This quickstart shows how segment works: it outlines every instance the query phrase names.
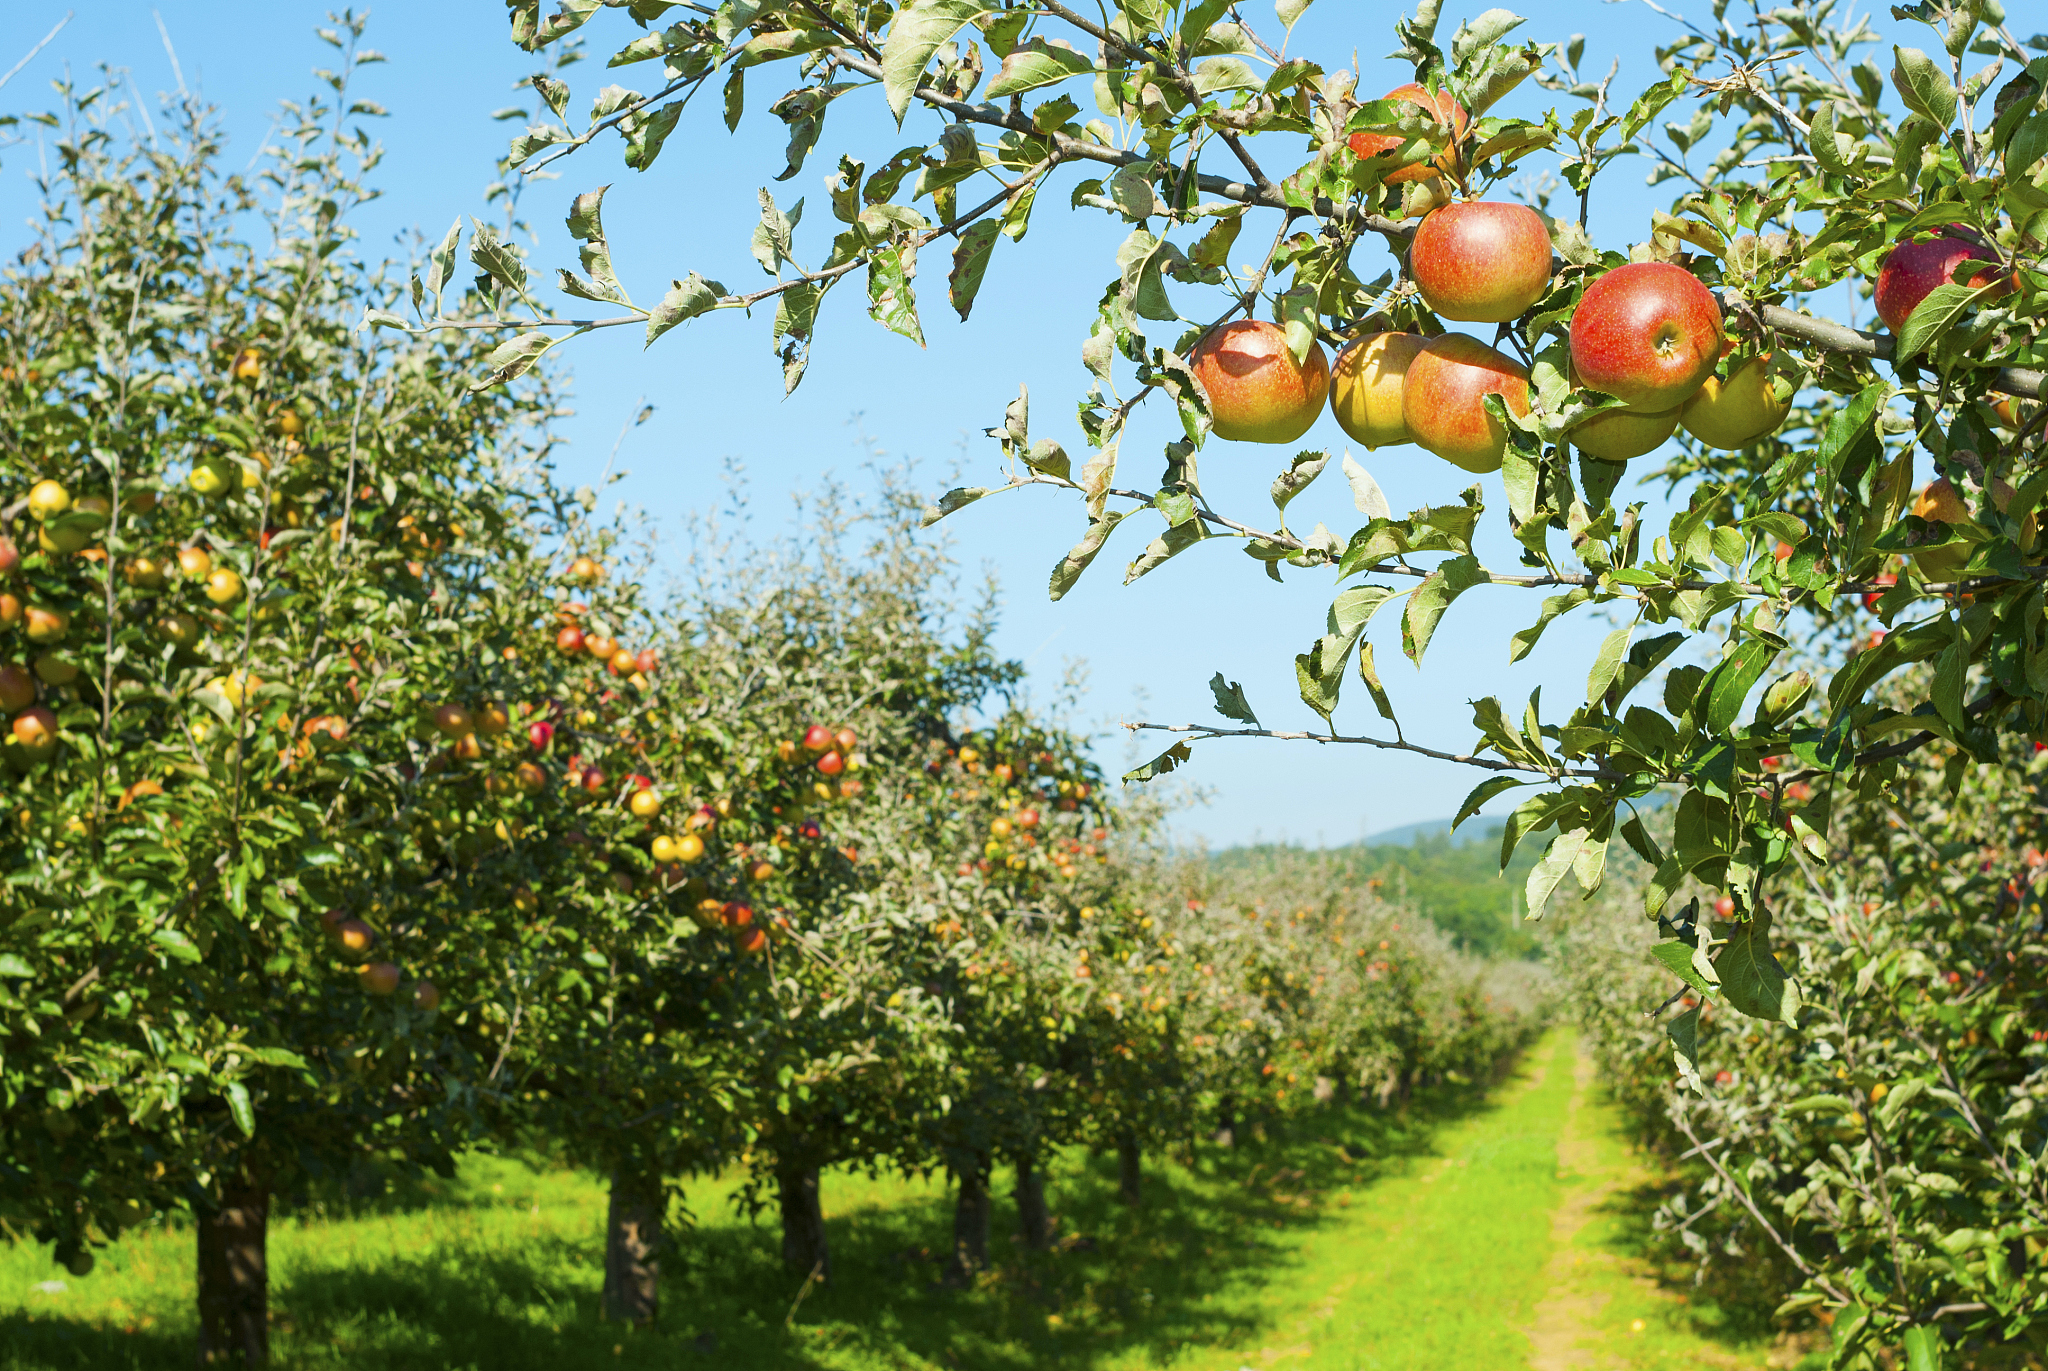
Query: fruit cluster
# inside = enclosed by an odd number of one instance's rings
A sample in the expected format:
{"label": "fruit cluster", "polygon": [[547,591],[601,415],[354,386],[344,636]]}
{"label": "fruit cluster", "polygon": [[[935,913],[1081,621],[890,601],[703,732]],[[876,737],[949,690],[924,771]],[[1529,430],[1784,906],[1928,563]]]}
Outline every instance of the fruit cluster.
{"label": "fruit cluster", "polygon": [[[1530,367],[1465,332],[1370,331],[1350,338],[1331,365],[1315,340],[1297,355],[1280,324],[1244,318],[1213,329],[1192,349],[1190,365],[1208,393],[1214,432],[1225,439],[1285,444],[1300,438],[1327,404],[1344,432],[1370,448],[1410,442],[1474,474],[1499,470],[1510,442],[1508,426],[1488,408],[1488,397],[1517,419],[1532,413]],[[1588,457],[1617,464],[1655,450],[1680,427],[1709,448],[1744,449],[1775,432],[1789,414],[1797,385],[1772,353],[1730,338],[1716,296],[1682,265],[1650,259],[1612,267],[1592,279],[1568,310],[1569,380],[1589,411],[1568,429],[1571,444]],[[1407,251],[1407,275],[1420,301],[1439,321],[1503,324],[1519,319],[1554,294],[1552,226],[1526,204],[1450,198],[1456,150],[1389,172],[1386,182],[1425,182],[1436,205],[1417,224]],[[1888,328],[1899,331],[1918,304],[1972,261],[1996,261],[1983,246],[1948,232],[1899,245],[1886,259],[1875,284],[1878,311]],[[1453,146],[1467,134],[1467,112],[1448,95],[1410,83],[1384,98],[1420,107]],[[1404,141],[1389,134],[1355,133],[1348,144],[1361,159],[1385,154]],[[1997,287],[1988,270],[1969,279],[1972,286]],[[1930,490],[1922,503],[1936,506],[1944,497]]]}

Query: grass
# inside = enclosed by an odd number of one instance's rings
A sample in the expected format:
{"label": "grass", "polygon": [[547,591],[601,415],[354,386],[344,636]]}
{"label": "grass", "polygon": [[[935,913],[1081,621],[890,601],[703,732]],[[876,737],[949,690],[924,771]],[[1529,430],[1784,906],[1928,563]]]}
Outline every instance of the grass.
{"label": "grass", "polygon": [[[632,1335],[597,1319],[604,1193],[590,1176],[484,1156],[400,1203],[341,1216],[301,1214],[272,1222],[273,1349],[280,1367],[582,1371],[597,1368],[923,1368],[1237,1371],[1242,1366],[1477,1371],[1555,1364],[1663,1368],[1764,1366],[1754,1333],[1641,1282],[1625,1253],[1636,1232],[1629,1163],[1581,1074],[1568,1033],[1543,1041],[1499,1091],[1450,1086],[1419,1099],[1403,1114],[1333,1110],[1310,1136],[1199,1151],[1192,1166],[1153,1165],[1142,1210],[1116,1204],[1114,1159],[1068,1153],[1050,1177],[1063,1250],[1032,1255],[1003,1242],[997,1267],[970,1291],[950,1291],[937,1281],[951,1216],[942,1183],[833,1173],[824,1184],[836,1279],[794,1304],[800,1283],[780,1270],[776,1230],[739,1213],[730,1181],[695,1183],[687,1197],[699,1220],[667,1262],[661,1329]],[[191,1364],[191,1234],[169,1226],[124,1240],[87,1279],[67,1278],[38,1246],[0,1247],[0,1370],[152,1371]],[[997,1231],[1015,1224],[1004,1204]]]}

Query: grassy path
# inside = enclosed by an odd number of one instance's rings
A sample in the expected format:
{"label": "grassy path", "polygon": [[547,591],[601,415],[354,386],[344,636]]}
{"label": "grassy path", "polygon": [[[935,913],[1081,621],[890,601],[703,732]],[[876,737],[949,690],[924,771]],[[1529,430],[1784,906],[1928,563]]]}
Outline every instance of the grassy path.
{"label": "grassy path", "polygon": [[[1265,1367],[1369,1371],[1677,1371],[1677,1367],[1745,1371],[1790,1363],[1638,1276],[1626,1253],[1643,1178],[1620,1142],[1573,1034],[1562,1029],[1541,1041],[1498,1090],[1444,1088],[1397,1115],[1335,1112],[1323,1137],[1202,1152],[1193,1168],[1158,1167],[1135,1214],[1114,1202],[1114,1159],[1069,1154],[1053,1175],[1065,1248],[1042,1256],[1009,1249],[974,1291],[947,1291],[935,1281],[949,1221],[949,1195],[938,1181],[831,1174],[825,1195],[838,1275],[791,1310],[795,1286],[778,1268],[775,1231],[738,1211],[731,1184],[693,1184],[687,1197],[698,1221],[670,1263],[661,1329],[629,1335],[596,1320],[603,1194],[587,1175],[477,1157],[454,1183],[405,1191],[343,1217],[300,1214],[272,1226],[273,1311],[279,1367],[527,1371],[700,1367],[737,1371],[1264,1371]],[[66,1279],[38,1246],[0,1246],[0,1371],[152,1371],[190,1365],[190,1234],[174,1228],[138,1235],[107,1252],[91,1278]]]}

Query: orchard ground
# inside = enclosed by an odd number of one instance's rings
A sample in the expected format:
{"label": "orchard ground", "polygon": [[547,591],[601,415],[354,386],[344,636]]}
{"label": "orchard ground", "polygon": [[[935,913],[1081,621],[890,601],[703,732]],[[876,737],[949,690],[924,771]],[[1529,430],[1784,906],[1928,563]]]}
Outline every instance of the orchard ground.
{"label": "orchard ground", "polygon": [[[1800,1363],[1766,1326],[1655,1281],[1637,1251],[1653,1178],[1621,1140],[1575,1033],[1561,1028],[1539,1041],[1498,1085],[1452,1084],[1422,1093],[1405,1112],[1337,1108],[1294,1139],[1198,1147],[1193,1166],[1158,1167],[1138,1212],[1116,1203],[1115,1158],[1065,1153],[1054,1176],[1061,1242],[1055,1253],[1027,1258],[1013,1249],[971,1291],[951,1291],[938,1279],[951,1211],[944,1182],[831,1173],[825,1187],[838,1277],[805,1295],[779,1268],[773,1227],[747,1218],[734,1183],[697,1182],[686,1195],[698,1221],[673,1258],[660,1331],[628,1335],[597,1320],[603,1185],[578,1170],[474,1156],[452,1182],[401,1188],[328,1214],[301,1211],[275,1227],[271,1243],[277,1359],[289,1366],[548,1368],[714,1365],[736,1368],[824,1367],[1381,1368],[1768,1368]],[[43,1248],[19,1243],[0,1255],[0,1364],[4,1371],[177,1367],[189,1363],[192,1303],[189,1231],[174,1225],[120,1244],[84,1280],[53,1273]]]}

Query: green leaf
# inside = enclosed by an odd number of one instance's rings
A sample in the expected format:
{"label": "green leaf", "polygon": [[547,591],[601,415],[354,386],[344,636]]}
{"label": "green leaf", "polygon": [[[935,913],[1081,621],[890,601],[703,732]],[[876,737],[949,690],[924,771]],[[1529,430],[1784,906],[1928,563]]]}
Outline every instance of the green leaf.
{"label": "green leaf", "polygon": [[1313,2],[1313,0],[1275,0],[1276,17],[1286,30],[1290,32],[1292,28]]}
{"label": "green leaf", "polygon": [[23,979],[33,979],[36,973],[22,957],[14,953],[0,953],[0,977]]}
{"label": "green leaf", "polygon": [[1706,720],[1707,728],[1714,734],[1723,733],[1731,727],[1741,711],[1748,694],[1780,651],[1776,646],[1761,638],[1750,638],[1741,643],[1712,673]]}
{"label": "green leaf", "polygon": [[1908,108],[1932,121],[1940,129],[1945,131],[1955,116],[1958,102],[1956,91],[1949,78],[1928,54],[1918,49],[1895,47],[1895,65],[1891,78],[1903,102]]}
{"label": "green leaf", "polygon": [[1183,741],[1174,745],[1158,756],[1141,766],[1123,774],[1121,779],[1124,785],[1146,782],[1169,773],[1190,760],[1191,748],[1189,742]]}
{"label": "green leaf", "polygon": [[1391,509],[1382,490],[1366,468],[1354,461],[1347,450],[1342,461],[1342,470],[1352,490],[1355,509],[1369,519],[1391,519]]}
{"label": "green leaf", "polygon": [[1632,623],[1608,634],[1597,653],[1589,674],[1586,697],[1588,704],[1598,704],[1614,681],[1619,671],[1634,627]]}
{"label": "green leaf", "polygon": [[1815,459],[1830,488],[1842,469],[1847,455],[1859,443],[1872,435],[1878,414],[1893,390],[1890,382],[1879,380],[1866,385],[1851,401],[1832,416],[1817,448]]}
{"label": "green leaf", "polygon": [[191,938],[178,929],[164,928],[152,933],[151,941],[175,959],[189,963],[198,963],[201,959],[200,951]]}
{"label": "green leaf", "polygon": [[470,255],[471,261],[489,276],[501,282],[515,293],[525,297],[527,274],[523,263],[514,250],[498,241],[493,230],[472,216],[473,228]]}
{"label": "green leaf", "polygon": [[437,297],[437,310],[440,296],[452,278],[455,259],[462,230],[459,214],[441,242],[430,254],[424,282],[425,288]]}
{"label": "green leaf", "polygon": [[1065,45],[1034,37],[1019,45],[1004,57],[999,71],[985,92],[987,99],[1001,99],[1092,72],[1093,62],[1089,57]]}
{"label": "green leaf", "polygon": [[[622,160],[628,168],[637,171],[646,171],[659,155],[667,139],[678,123],[683,107],[683,101],[672,101],[651,113],[643,109],[616,125],[627,142]],[[735,72],[728,87],[728,97],[743,78],[740,72]]]}
{"label": "green leaf", "polygon": [[1779,1021],[1795,1026],[1799,999],[1797,988],[1786,976],[1769,946],[1770,915],[1768,909],[1759,909],[1751,921],[1735,925],[1727,941],[1711,959],[1720,978],[1723,997],[1737,1011],[1754,1018]]}
{"label": "green leaf", "polygon": [[1671,1020],[1666,1026],[1666,1033],[1673,1045],[1674,1059],[1682,1085],[1698,1093],[1704,1093],[1704,1086],[1698,1072],[1697,1043],[1700,1008],[1696,1006]]}
{"label": "green leaf", "polygon": [[1538,831],[1578,806],[1580,798],[1573,790],[1546,793],[1530,798],[1511,812],[1504,826],[1500,864],[1502,871],[1507,868],[1520,841],[1530,832]]}
{"label": "green leaf", "polygon": [[1327,450],[1304,450],[1293,455],[1288,468],[1273,479],[1269,492],[1273,502],[1283,518],[1289,502],[1316,479],[1329,463],[1331,455]]}
{"label": "green leaf", "polygon": [[725,292],[719,283],[707,281],[692,271],[684,280],[674,281],[662,300],[649,314],[644,346],[649,346],[664,333],[679,324],[713,309]]}
{"label": "green leaf", "polygon": [[1585,587],[1574,587],[1566,593],[1546,598],[1540,611],[1537,622],[1529,627],[1518,631],[1511,636],[1510,663],[1518,662],[1531,651],[1550,622],[1591,599],[1593,593]]}
{"label": "green leaf", "polygon": [[608,186],[576,196],[567,218],[567,226],[572,237],[584,244],[580,251],[580,261],[589,278],[589,283],[577,281],[566,272],[562,273],[564,289],[585,298],[630,305],[630,301],[615,274],[601,221],[601,205]]}
{"label": "green leaf", "polygon": [[1099,553],[1110,532],[1125,517],[1121,512],[1107,511],[1092,520],[1082,540],[1064,556],[1050,577],[1050,598],[1055,601],[1061,599],[1072,587]]}
{"label": "green leaf", "polygon": [[1428,574],[1411,594],[1403,621],[1404,652],[1419,668],[1430,641],[1444,613],[1455,599],[1472,586],[1487,583],[1490,577],[1472,553],[1446,560]]}
{"label": "green leaf", "polygon": [[1390,700],[1377,672],[1373,645],[1370,641],[1360,640],[1358,667],[1361,679],[1372,698],[1377,712],[1387,721],[1395,724],[1398,737],[1400,730]]}
{"label": "green leaf", "polygon": [[252,1047],[237,1044],[236,1051],[259,1063],[304,1070],[308,1068],[308,1064],[300,1054],[281,1047]]}
{"label": "green leaf", "polygon": [[988,495],[987,488],[956,488],[948,491],[936,505],[925,507],[921,514],[920,527],[928,527],[954,512]]}
{"label": "green leaf", "polygon": [[968,226],[959,235],[949,279],[949,298],[963,323],[968,317],[983,280],[994,244],[1001,231],[1001,223],[994,219],[983,219]]}
{"label": "green leaf", "polygon": [[1931,347],[1982,297],[1993,291],[2005,288],[2008,283],[2001,280],[1978,286],[1945,283],[1936,287],[1916,306],[1898,334],[1895,357],[1902,362]]}
{"label": "green leaf", "polygon": [[245,1137],[253,1137],[256,1129],[254,1113],[246,1085],[239,1080],[227,1085],[224,1092],[235,1122]]}
{"label": "green leaf", "polygon": [[917,313],[915,295],[911,283],[915,276],[917,251],[914,243],[907,241],[900,244],[880,249],[870,258],[868,276],[869,311],[872,317],[890,329],[923,347],[925,343]]}
{"label": "green leaf", "polygon": [[1575,828],[1558,834],[1547,847],[1543,855],[1529,873],[1525,884],[1526,918],[1532,920],[1541,918],[1551,897],[1566,873],[1575,867],[1594,841],[1586,828]]}
{"label": "green leaf", "polygon": [[1532,783],[1515,777],[1503,775],[1484,780],[1470,792],[1461,805],[1451,825],[1453,832],[1467,819],[1475,816],[1486,803],[1496,796],[1512,789]]}
{"label": "green leaf", "polygon": [[1215,701],[1215,707],[1218,713],[1229,719],[1247,723],[1256,728],[1262,727],[1237,682],[1227,682],[1223,674],[1218,671],[1209,682]]}
{"label": "green leaf", "polygon": [[1695,962],[1695,945],[1681,940],[1669,940],[1654,945],[1652,951],[1657,961],[1692,988],[1703,994],[1712,994],[1715,988],[1700,971]]}
{"label": "green leaf", "polygon": [[941,45],[953,39],[963,27],[998,7],[985,0],[911,0],[892,20],[884,43],[881,61],[885,99],[900,128],[927,67]]}
{"label": "green leaf", "polygon": [[469,390],[474,394],[515,379],[529,370],[557,341],[547,334],[537,330],[515,336],[495,348],[484,360],[485,375],[470,385]]}

